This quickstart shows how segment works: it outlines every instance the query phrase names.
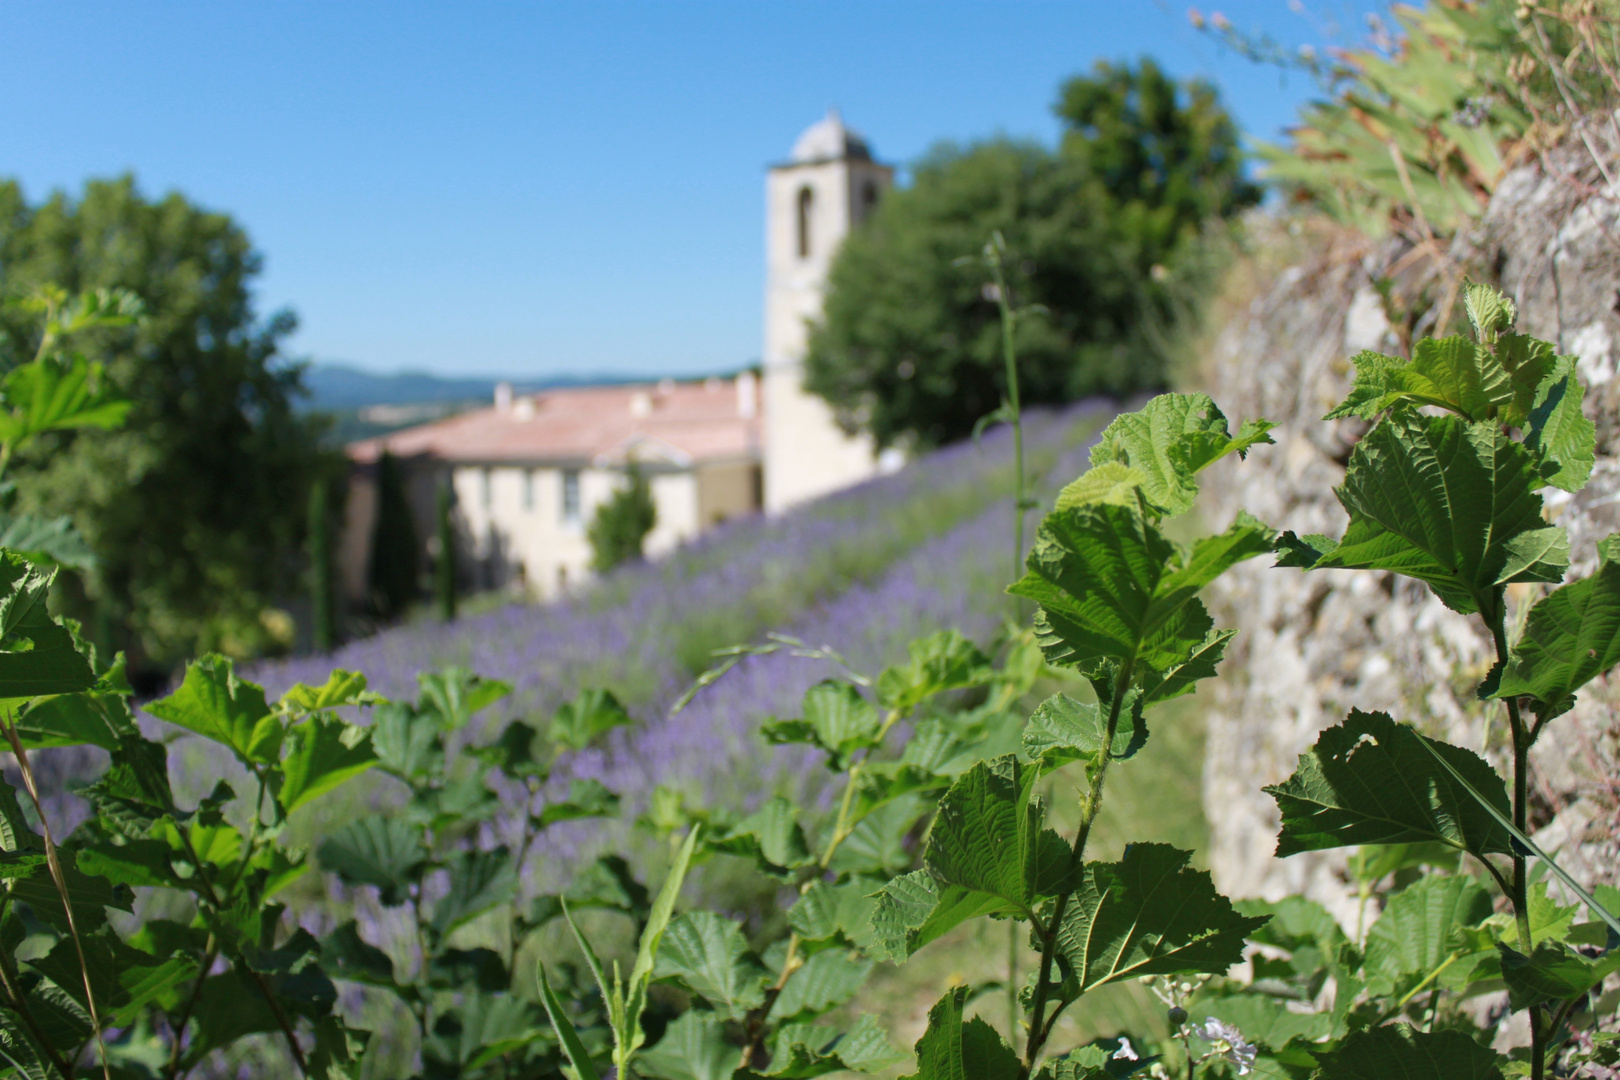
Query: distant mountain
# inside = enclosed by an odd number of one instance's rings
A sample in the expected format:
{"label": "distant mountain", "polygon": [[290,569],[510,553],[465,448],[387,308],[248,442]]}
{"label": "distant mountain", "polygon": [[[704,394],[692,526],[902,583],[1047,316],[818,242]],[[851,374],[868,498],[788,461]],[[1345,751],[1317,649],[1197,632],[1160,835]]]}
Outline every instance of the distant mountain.
{"label": "distant mountain", "polygon": [[[345,365],[332,363],[316,363],[305,371],[304,384],[312,393],[303,406],[310,410],[340,412],[378,405],[402,405],[435,402],[491,401],[495,385],[502,380],[494,377],[449,378],[418,372],[378,375]],[[560,386],[636,382],[638,377],[615,374],[590,374],[546,377],[534,380],[512,380],[518,392],[540,390]]]}

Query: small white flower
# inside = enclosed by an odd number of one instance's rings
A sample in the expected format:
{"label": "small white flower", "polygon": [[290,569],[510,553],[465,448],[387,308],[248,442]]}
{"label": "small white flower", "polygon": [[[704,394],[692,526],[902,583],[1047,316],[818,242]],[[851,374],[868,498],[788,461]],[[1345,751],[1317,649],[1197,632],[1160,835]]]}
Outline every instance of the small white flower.
{"label": "small white flower", "polygon": [[1139,1060],[1139,1056],[1132,1046],[1128,1038],[1120,1035],[1119,1040],[1120,1045],[1111,1058],[1118,1059],[1135,1061]]}
{"label": "small white flower", "polygon": [[1235,1065],[1240,1076],[1246,1075],[1252,1071],[1257,1052],[1255,1046],[1247,1042],[1238,1028],[1212,1017],[1206,1019],[1199,1032],[1200,1037],[1211,1044],[1213,1053],[1226,1059]]}

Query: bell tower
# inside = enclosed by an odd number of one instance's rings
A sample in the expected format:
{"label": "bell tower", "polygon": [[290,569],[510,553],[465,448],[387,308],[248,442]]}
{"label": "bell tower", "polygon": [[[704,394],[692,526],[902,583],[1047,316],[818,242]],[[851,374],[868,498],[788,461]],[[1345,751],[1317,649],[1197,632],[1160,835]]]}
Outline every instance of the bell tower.
{"label": "bell tower", "polygon": [[765,304],[764,379],[766,418],[764,494],[766,509],[772,513],[863,480],[879,470],[872,441],[867,435],[847,436],[838,426],[827,403],[802,389],[803,363],[807,350],[808,322],[820,317],[828,269],[841,240],[872,211],[893,181],[893,168],[874,161],[865,140],[845,126],[835,109],[797,138],[788,162],[769,168],[766,184],[766,242],[767,276]]}

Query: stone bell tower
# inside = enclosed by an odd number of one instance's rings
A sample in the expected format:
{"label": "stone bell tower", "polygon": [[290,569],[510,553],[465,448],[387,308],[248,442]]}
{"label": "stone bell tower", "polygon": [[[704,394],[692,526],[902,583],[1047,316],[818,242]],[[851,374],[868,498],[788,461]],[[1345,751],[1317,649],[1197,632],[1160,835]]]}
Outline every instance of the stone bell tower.
{"label": "stone bell tower", "polygon": [[863,480],[879,470],[872,440],[867,435],[849,436],[839,429],[826,402],[802,389],[802,369],[807,347],[807,322],[820,317],[826,279],[832,258],[845,235],[870,213],[893,180],[893,168],[874,161],[865,140],[845,126],[835,109],[804,131],[793,146],[790,161],[769,169],[766,185],[766,238],[767,274],[763,363],[766,416],[764,486],[765,508],[772,513]]}

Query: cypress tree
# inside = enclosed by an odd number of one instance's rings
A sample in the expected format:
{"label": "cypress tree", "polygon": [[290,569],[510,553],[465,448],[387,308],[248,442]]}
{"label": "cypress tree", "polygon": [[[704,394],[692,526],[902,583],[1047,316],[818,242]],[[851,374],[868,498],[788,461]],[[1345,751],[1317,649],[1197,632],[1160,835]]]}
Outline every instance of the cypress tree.
{"label": "cypress tree", "polygon": [[368,583],[372,605],[379,616],[389,620],[399,618],[417,597],[420,560],[418,540],[408,501],[403,474],[396,459],[385,450],[377,464],[377,506],[369,566]]}
{"label": "cypress tree", "polygon": [[637,463],[632,460],[627,467],[627,484],[597,508],[588,530],[588,538],[593,548],[593,568],[599,572],[605,572],[622,563],[642,558],[645,537],[656,525],[656,508],[647,478]]}
{"label": "cypress tree", "polygon": [[439,485],[437,495],[437,520],[438,554],[435,577],[437,607],[442,621],[451,622],[456,618],[456,546],[452,515],[453,489],[447,477]]}
{"label": "cypress tree", "polygon": [[308,536],[312,614],[312,642],[315,649],[322,652],[331,650],[337,643],[335,596],[331,550],[331,534],[327,484],[325,479],[317,477],[311,485],[309,509]]}

